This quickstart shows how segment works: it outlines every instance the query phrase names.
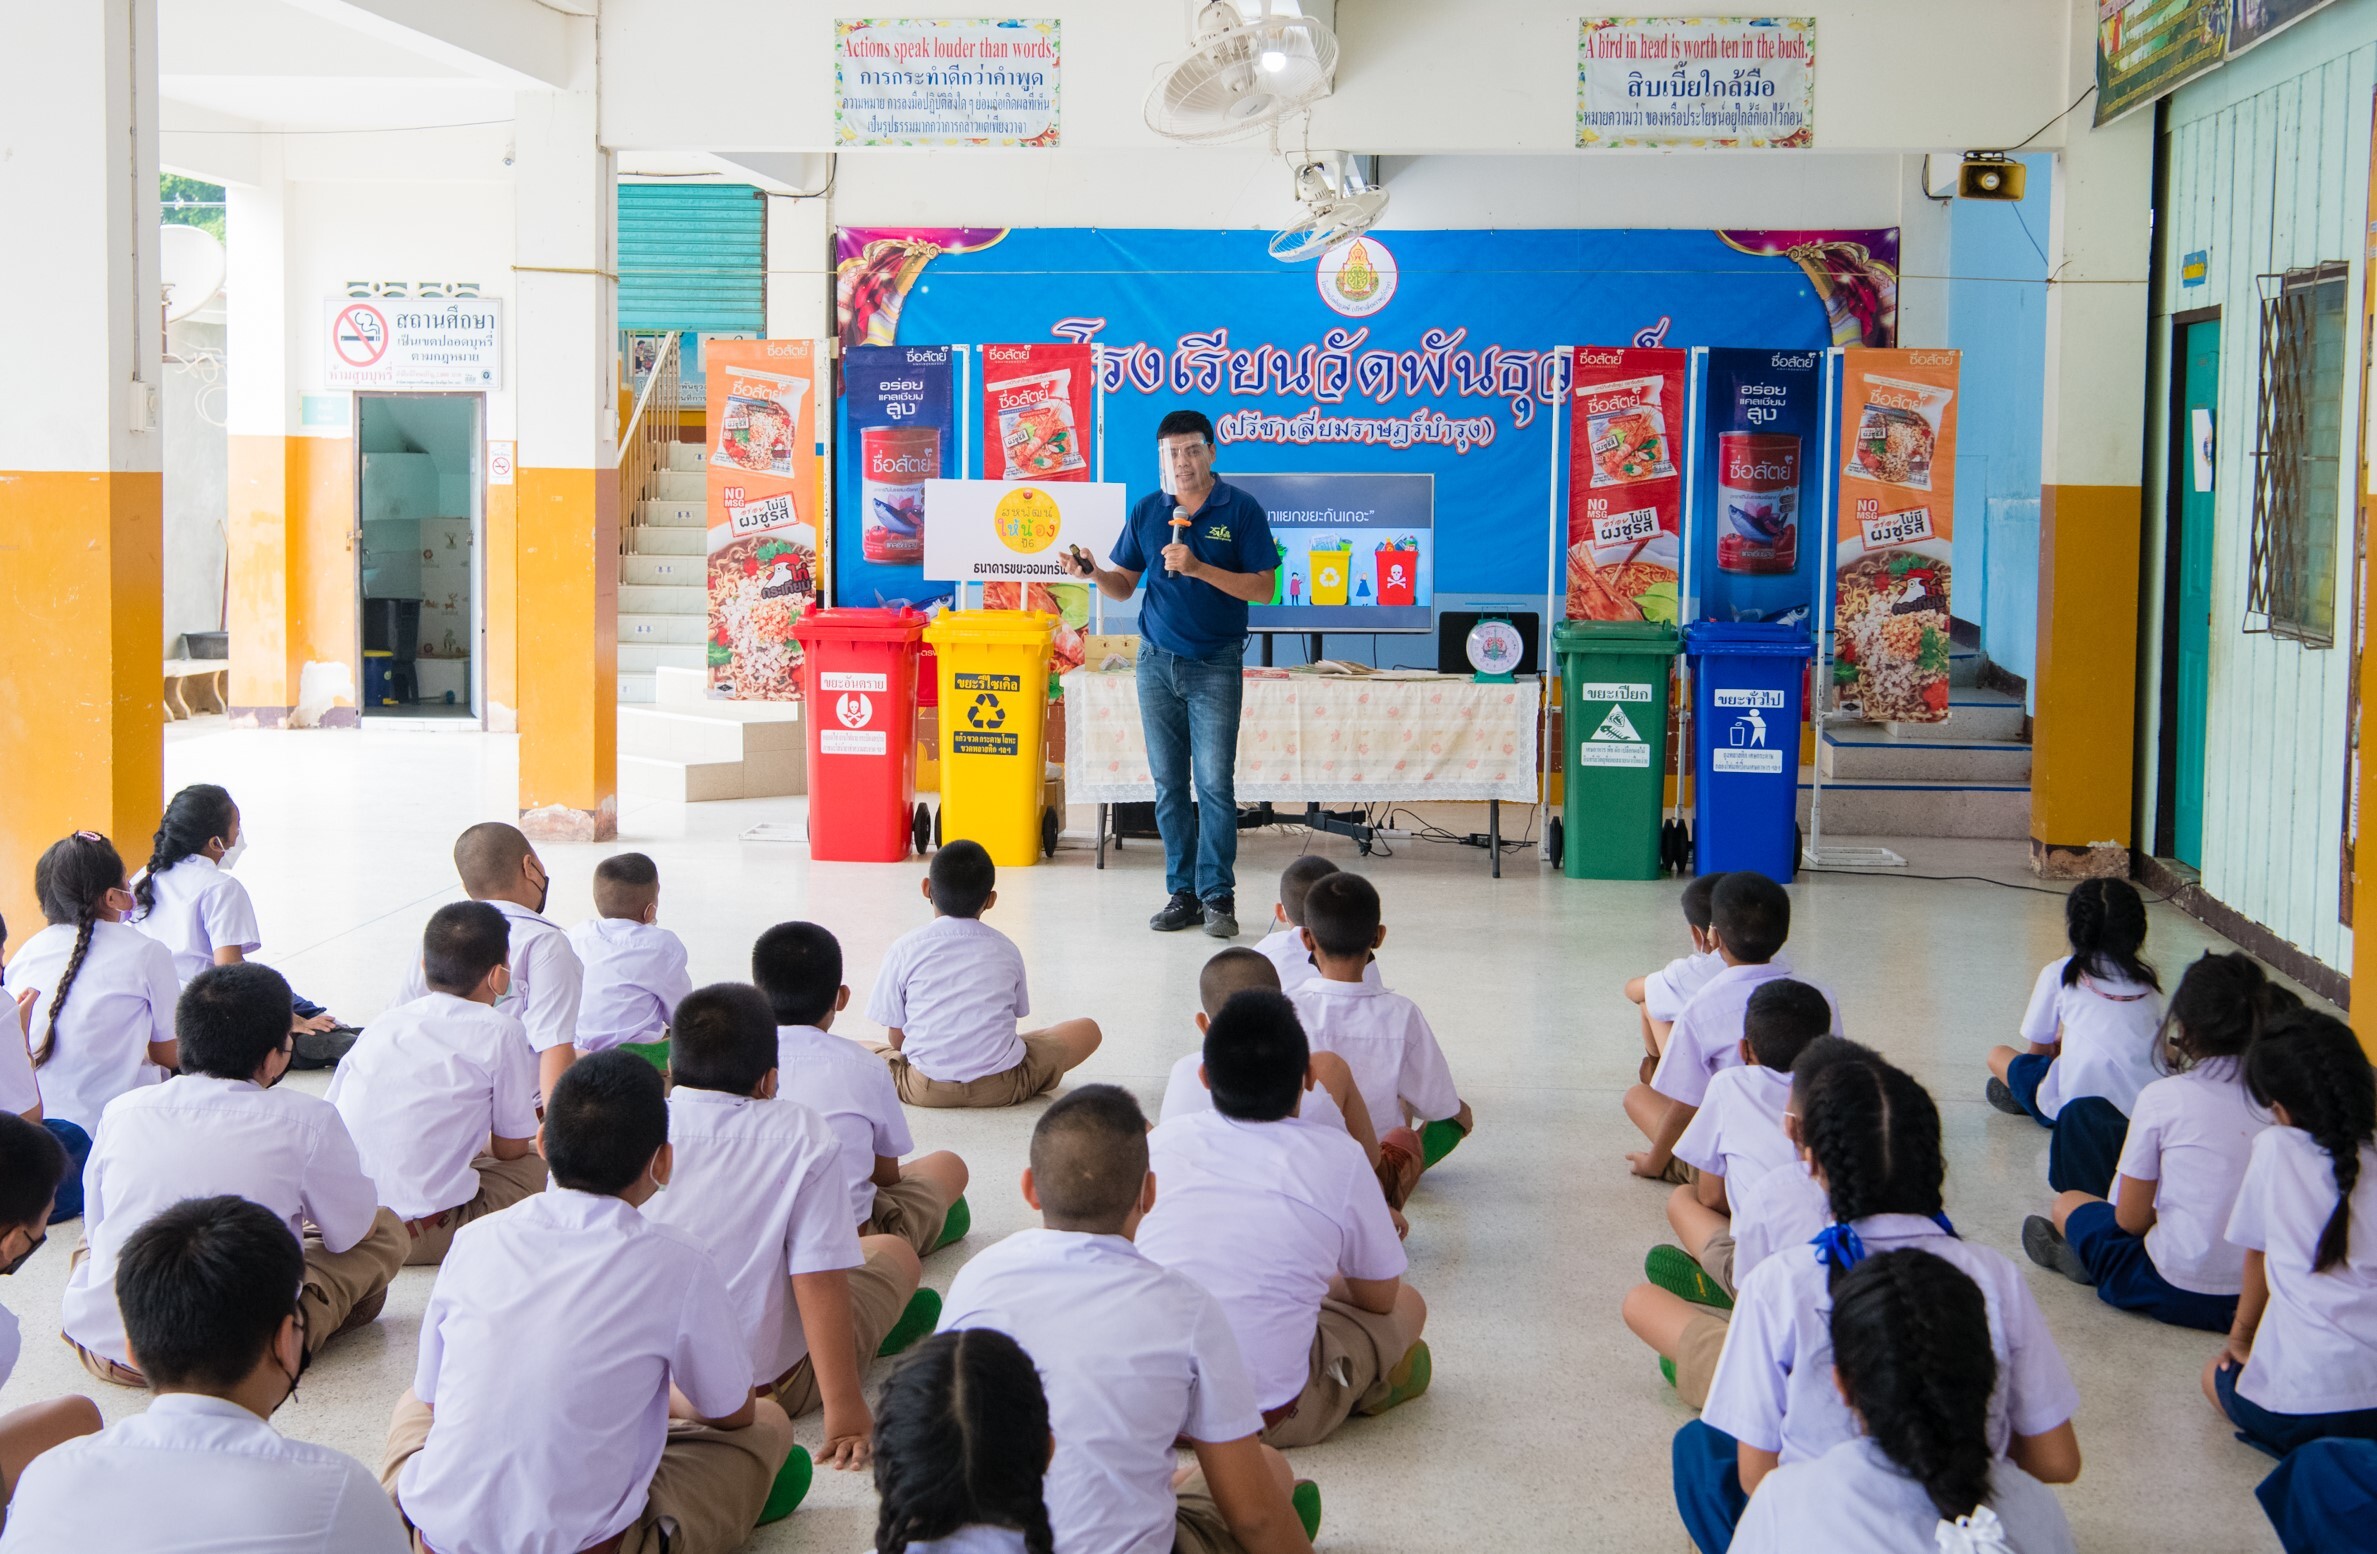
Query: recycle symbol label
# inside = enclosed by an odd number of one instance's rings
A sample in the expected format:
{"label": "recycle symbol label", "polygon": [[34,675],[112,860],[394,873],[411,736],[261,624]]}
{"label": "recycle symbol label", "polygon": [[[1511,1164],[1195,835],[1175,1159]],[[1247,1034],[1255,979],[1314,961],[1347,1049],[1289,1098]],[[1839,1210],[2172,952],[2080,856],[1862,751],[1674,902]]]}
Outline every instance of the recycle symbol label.
{"label": "recycle symbol label", "polygon": [[988,692],[981,692],[968,708],[967,719],[970,726],[977,729],[996,729],[1003,726],[1005,719],[1005,710],[996,696]]}

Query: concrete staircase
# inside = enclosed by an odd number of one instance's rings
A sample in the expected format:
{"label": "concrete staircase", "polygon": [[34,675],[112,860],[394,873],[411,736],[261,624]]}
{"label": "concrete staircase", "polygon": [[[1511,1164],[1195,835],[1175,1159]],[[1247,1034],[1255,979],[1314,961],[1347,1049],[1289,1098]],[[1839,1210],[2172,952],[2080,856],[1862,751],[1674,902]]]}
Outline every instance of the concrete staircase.
{"label": "concrete staircase", "polygon": [[[2020,696],[1976,686],[1981,657],[1969,648],[1959,648],[1951,661],[1949,718],[1938,724],[1831,723],[1817,744],[1816,760],[1823,777],[1823,829],[1826,836],[1919,836],[1976,838],[2020,838],[2029,834],[2031,757],[2028,719]],[[1800,813],[1803,826],[1810,811],[1813,773],[1802,769]]]}
{"label": "concrete staircase", "polygon": [[717,701],[706,698],[706,673],[700,668],[664,665],[648,673],[654,701],[619,708],[618,778],[622,797],[689,802],[805,794],[805,737],[800,704]]}
{"label": "concrete staircase", "polygon": [[653,704],[656,699],[655,671],[666,667],[690,670],[698,677],[706,665],[706,477],[700,444],[672,444],[669,468],[659,474],[659,495],[640,504],[639,520],[630,530],[630,549],[621,559],[618,628],[618,699],[622,706]]}

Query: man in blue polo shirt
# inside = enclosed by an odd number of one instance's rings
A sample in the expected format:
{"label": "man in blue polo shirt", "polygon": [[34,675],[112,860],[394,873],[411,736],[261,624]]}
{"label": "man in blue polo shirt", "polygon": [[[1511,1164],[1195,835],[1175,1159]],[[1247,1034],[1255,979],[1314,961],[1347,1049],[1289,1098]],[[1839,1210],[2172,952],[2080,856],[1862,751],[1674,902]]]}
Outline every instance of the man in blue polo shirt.
{"label": "man in blue polo shirt", "polygon": [[1234,767],[1242,694],[1241,670],[1250,602],[1271,599],[1278,556],[1266,515],[1253,497],[1213,476],[1214,429],[1202,412],[1178,410],[1165,415],[1158,428],[1158,457],[1165,488],[1137,502],[1105,568],[1081,550],[1066,554],[1067,567],[1113,599],[1127,602],[1146,573],[1137,682],[1171,897],[1149,926],[1161,932],[1202,924],[1206,934],[1235,937],[1234,868],[1237,839]]}

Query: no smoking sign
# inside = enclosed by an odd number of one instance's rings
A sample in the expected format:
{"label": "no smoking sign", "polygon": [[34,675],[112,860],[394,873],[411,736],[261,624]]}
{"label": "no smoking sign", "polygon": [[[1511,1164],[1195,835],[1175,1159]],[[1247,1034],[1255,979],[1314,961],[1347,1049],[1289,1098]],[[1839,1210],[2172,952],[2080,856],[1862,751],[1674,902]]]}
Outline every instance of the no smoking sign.
{"label": "no smoking sign", "polygon": [[334,322],[332,333],[333,348],[340,360],[353,367],[369,367],[378,363],[388,348],[388,323],[379,309],[366,303],[356,303],[341,309]]}

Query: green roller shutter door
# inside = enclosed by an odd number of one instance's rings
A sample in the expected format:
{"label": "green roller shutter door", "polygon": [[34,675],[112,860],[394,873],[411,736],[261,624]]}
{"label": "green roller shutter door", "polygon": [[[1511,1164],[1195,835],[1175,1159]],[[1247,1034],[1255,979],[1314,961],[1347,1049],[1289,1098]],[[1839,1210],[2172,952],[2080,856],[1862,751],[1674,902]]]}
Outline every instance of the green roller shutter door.
{"label": "green roller shutter door", "polygon": [[707,333],[764,334],[765,202],[757,190],[744,185],[623,184],[618,187],[618,317],[622,331],[681,330],[683,370],[689,380],[698,374],[697,335]]}

